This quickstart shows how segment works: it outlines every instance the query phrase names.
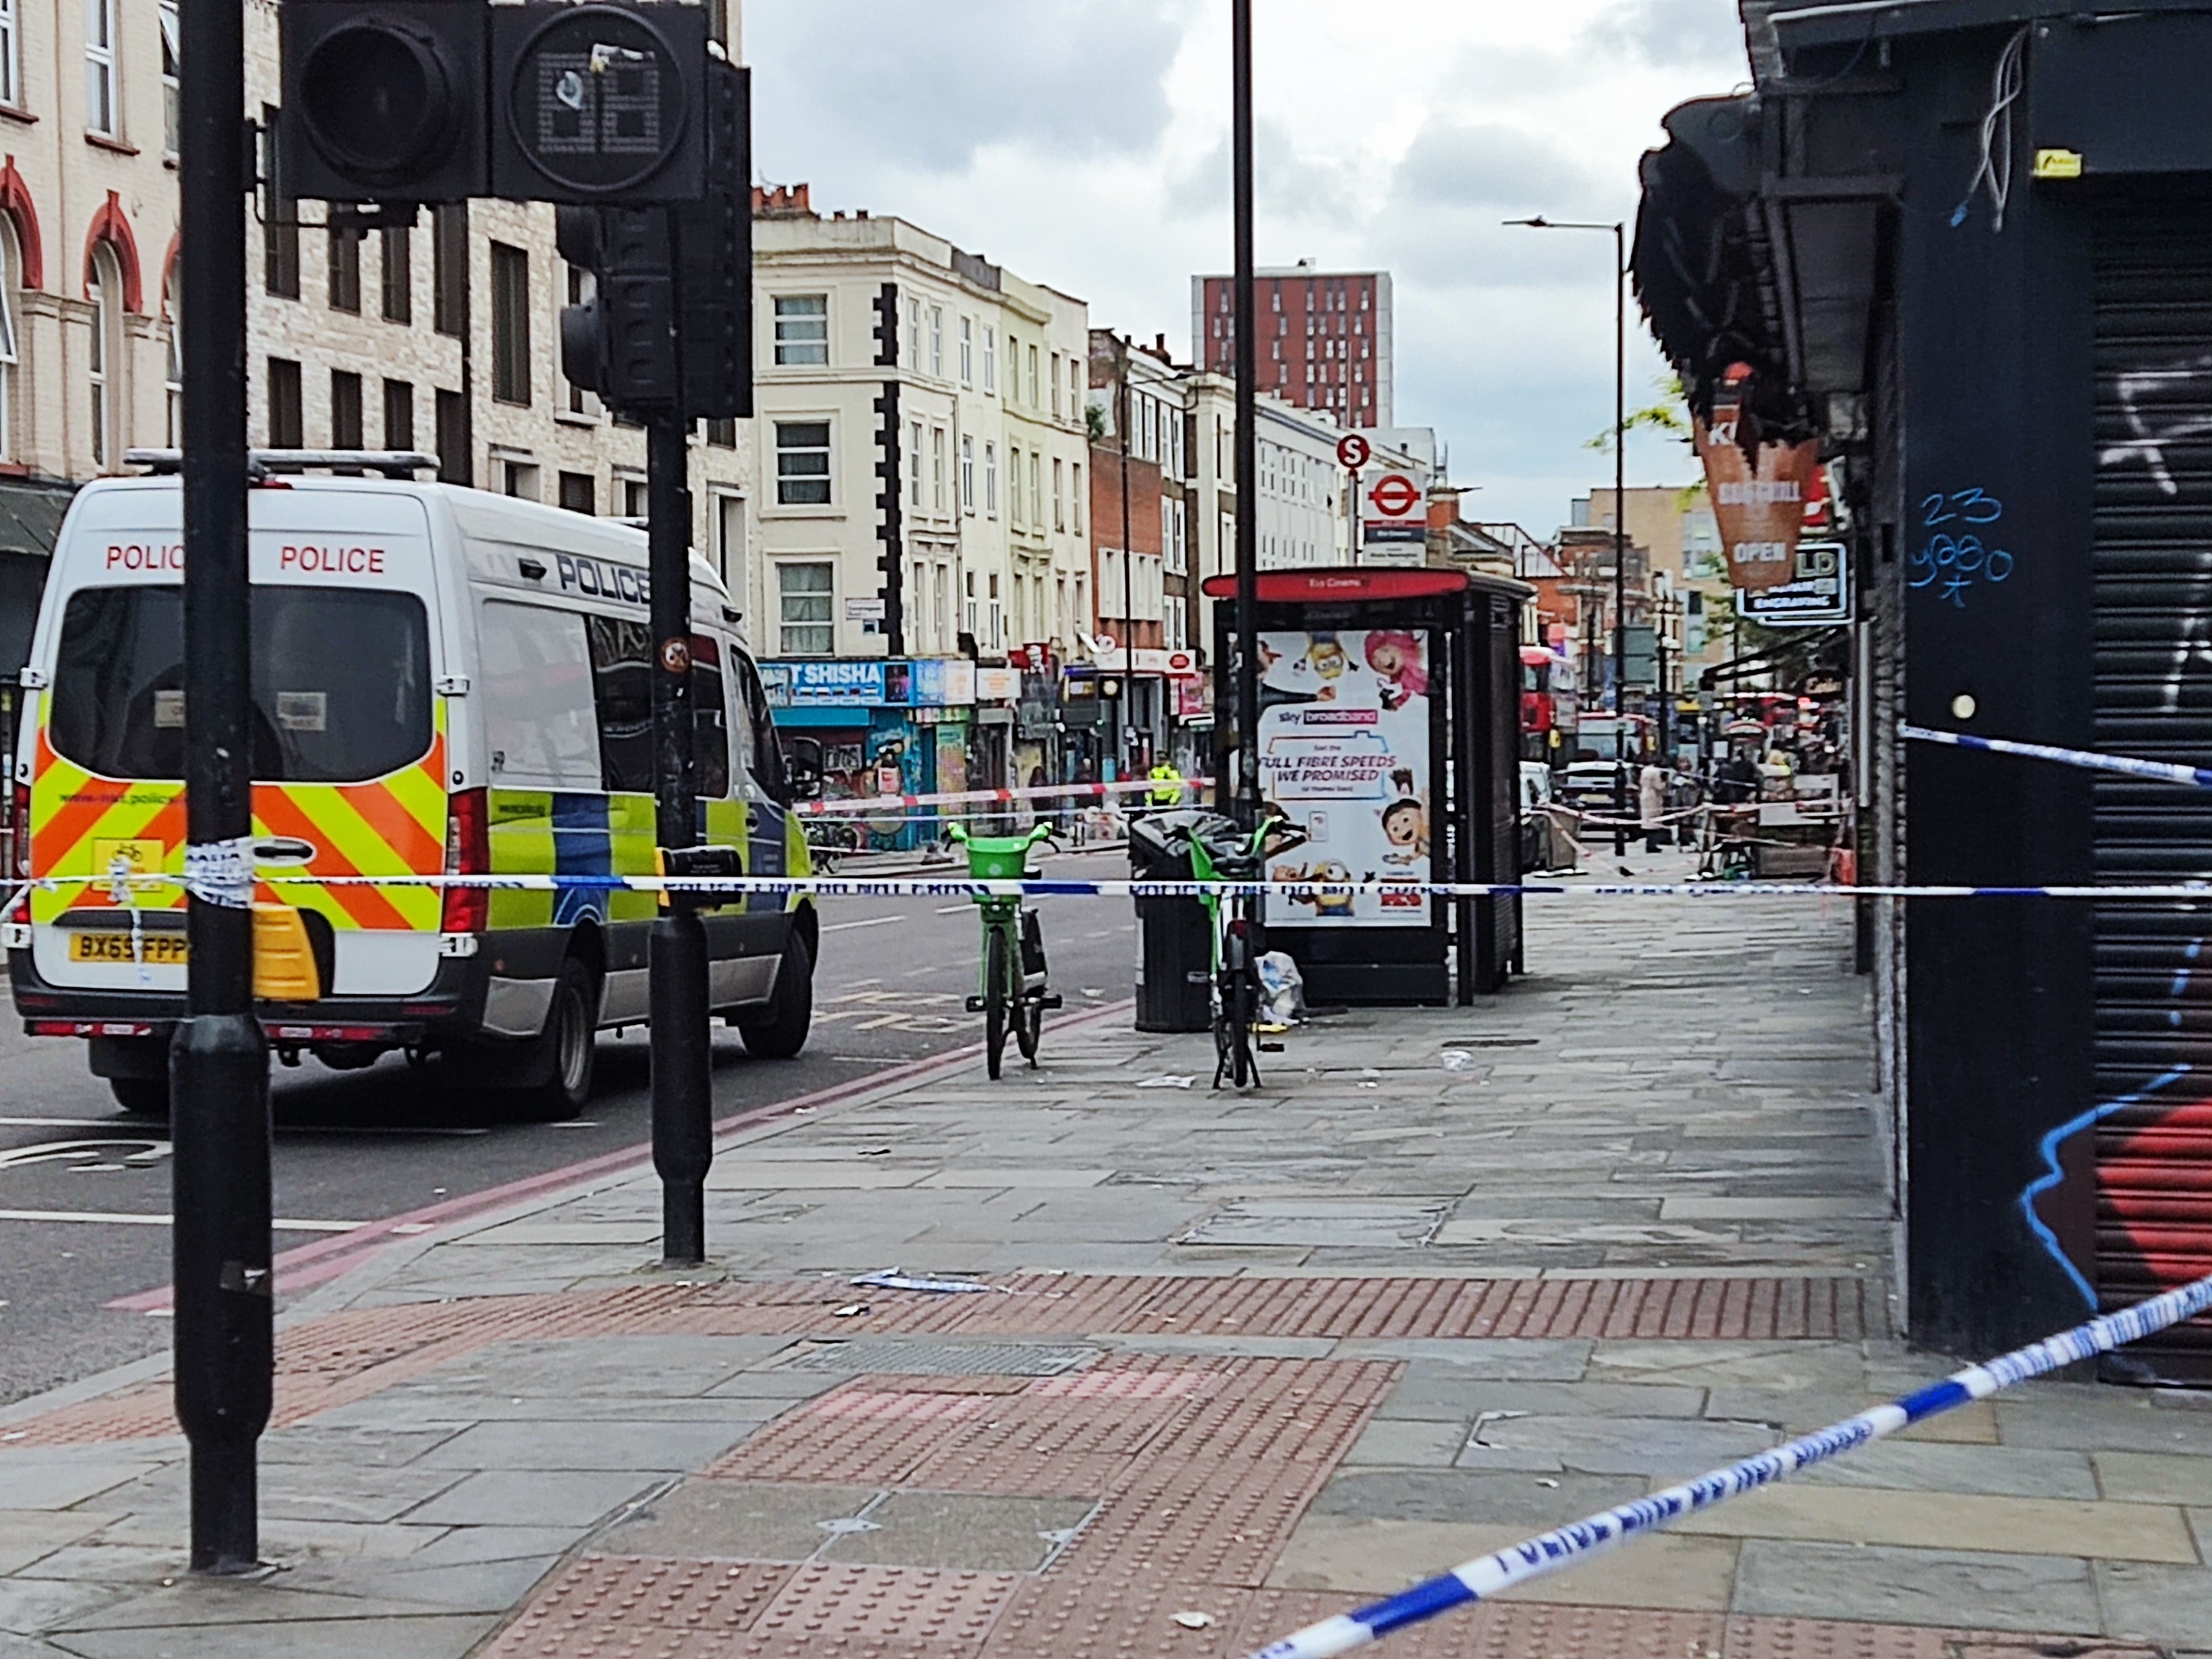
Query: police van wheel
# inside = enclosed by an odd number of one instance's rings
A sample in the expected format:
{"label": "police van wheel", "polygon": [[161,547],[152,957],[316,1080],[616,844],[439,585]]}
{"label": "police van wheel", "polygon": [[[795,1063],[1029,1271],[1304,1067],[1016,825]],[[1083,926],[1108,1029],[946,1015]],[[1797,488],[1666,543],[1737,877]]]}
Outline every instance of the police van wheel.
{"label": "police van wheel", "polygon": [[169,1085],[167,1079],[111,1079],[109,1082],[111,1090],[119,1107],[129,1115],[167,1120],[171,1111]]}
{"label": "police van wheel", "polygon": [[752,1018],[740,1018],[737,1025],[748,1052],[756,1057],[780,1059],[794,1058],[805,1047],[811,1028],[814,962],[805,939],[795,932],[789,938],[776,975],[775,988],[763,1015]]}
{"label": "police van wheel", "polygon": [[549,1068],[544,1081],[525,1093],[532,1115],[543,1121],[565,1121],[579,1115],[591,1097],[595,1068],[596,1046],[596,1011],[591,975],[585,965],[573,959],[564,962],[552,994],[542,1036],[540,1064]]}

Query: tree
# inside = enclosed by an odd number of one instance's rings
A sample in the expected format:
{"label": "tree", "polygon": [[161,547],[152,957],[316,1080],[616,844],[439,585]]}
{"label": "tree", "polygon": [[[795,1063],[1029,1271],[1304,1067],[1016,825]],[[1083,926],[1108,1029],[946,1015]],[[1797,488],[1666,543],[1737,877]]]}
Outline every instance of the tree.
{"label": "tree", "polygon": [[[1694,434],[1688,415],[1686,391],[1679,376],[1666,376],[1653,382],[1664,395],[1661,400],[1644,408],[1628,412],[1624,424],[1629,433],[1642,429],[1664,433],[1687,446],[1694,445]],[[1613,429],[1609,427],[1585,441],[1584,448],[1610,454],[1613,441]]]}

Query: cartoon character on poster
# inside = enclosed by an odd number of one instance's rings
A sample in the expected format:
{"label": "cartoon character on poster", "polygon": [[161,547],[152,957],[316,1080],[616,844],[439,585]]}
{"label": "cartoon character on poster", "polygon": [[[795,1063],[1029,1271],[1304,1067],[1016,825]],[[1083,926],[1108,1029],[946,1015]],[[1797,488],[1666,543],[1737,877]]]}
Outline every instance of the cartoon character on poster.
{"label": "cartoon character on poster", "polygon": [[[1430,809],[1430,713],[1426,630],[1376,629],[1271,633],[1262,637],[1261,775],[1267,798],[1308,834],[1304,860],[1272,872],[1278,879],[1333,884],[1430,879],[1431,866]],[[1329,893],[1305,901],[1318,922],[1427,927],[1431,908],[1425,895]]]}

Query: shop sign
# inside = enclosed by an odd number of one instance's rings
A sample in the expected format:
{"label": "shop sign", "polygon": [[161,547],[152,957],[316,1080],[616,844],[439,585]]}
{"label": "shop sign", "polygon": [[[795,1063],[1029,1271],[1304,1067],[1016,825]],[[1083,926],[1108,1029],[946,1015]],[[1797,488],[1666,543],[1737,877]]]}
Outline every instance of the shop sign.
{"label": "shop sign", "polygon": [[880,660],[837,659],[799,659],[760,665],[773,706],[775,702],[775,678],[781,678],[785,687],[784,706],[880,706],[885,702],[887,663]]}
{"label": "shop sign", "polygon": [[1808,504],[1818,495],[1819,441],[1793,444],[1763,441],[1748,455],[1737,440],[1737,408],[1724,404],[1717,405],[1711,424],[1696,420],[1694,433],[1731,581],[1737,589],[1752,592],[1791,581]]}
{"label": "shop sign", "polygon": [[1828,626],[1851,621],[1848,550],[1842,543],[1806,543],[1796,549],[1790,579],[1778,585],[1744,593],[1741,601],[1742,615],[1770,628]]}
{"label": "shop sign", "polygon": [[1178,680],[1176,686],[1177,718],[1187,720],[1206,714],[1211,711],[1211,683],[1204,678]]}
{"label": "shop sign", "polygon": [[1021,691],[1022,674],[1018,668],[1012,667],[1000,668],[977,666],[975,670],[975,700],[979,702],[1012,702],[1018,700]]}
{"label": "shop sign", "polygon": [[965,707],[975,702],[976,665],[966,658],[918,659],[913,663],[911,682],[912,701],[915,706],[944,707]]}

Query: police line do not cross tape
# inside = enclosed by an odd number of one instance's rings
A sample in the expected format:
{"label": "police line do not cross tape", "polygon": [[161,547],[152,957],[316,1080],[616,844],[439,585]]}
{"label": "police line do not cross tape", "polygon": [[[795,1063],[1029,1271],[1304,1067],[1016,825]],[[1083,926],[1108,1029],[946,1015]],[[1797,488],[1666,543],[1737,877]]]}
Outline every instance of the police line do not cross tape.
{"label": "police line do not cross tape", "polygon": [[1980,1365],[1968,1367],[1938,1382],[1852,1418],[1638,1500],[1594,1515],[1471,1562],[1380,1602],[1310,1626],[1251,1655],[1250,1659],[1330,1659],[1540,1577],[1548,1576],[1700,1510],[1708,1509],[1893,1434],[1908,1426],[2151,1335],[2212,1309],[2212,1276],[2123,1310],[2093,1321]]}

